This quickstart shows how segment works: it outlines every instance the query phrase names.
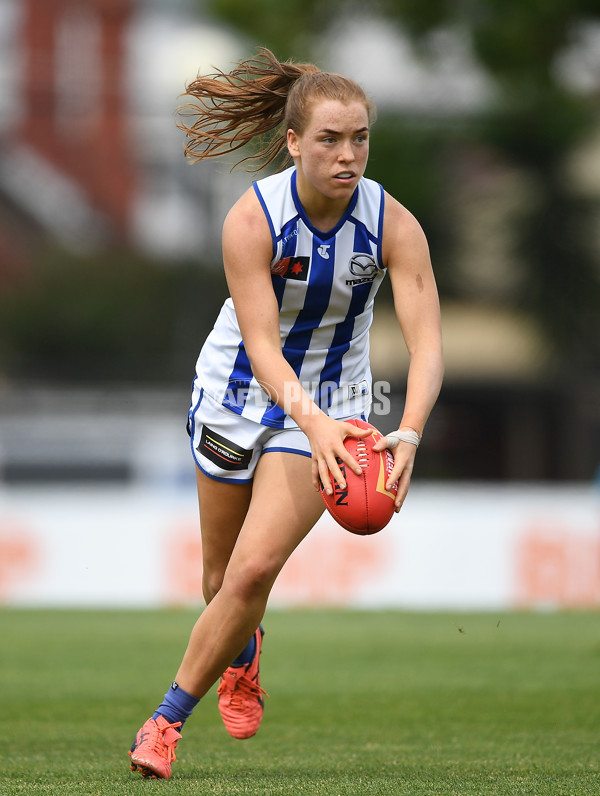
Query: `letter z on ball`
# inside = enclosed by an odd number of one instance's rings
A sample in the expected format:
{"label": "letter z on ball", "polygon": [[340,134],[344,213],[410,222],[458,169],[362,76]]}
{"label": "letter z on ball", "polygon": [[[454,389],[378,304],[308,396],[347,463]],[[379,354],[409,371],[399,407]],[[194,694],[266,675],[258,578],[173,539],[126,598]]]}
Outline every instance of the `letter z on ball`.
{"label": "letter z on ball", "polygon": [[343,528],[355,534],[366,535],[377,533],[387,525],[394,512],[394,502],[397,492],[397,484],[390,490],[386,490],[386,484],[394,464],[394,457],[390,450],[374,451],[373,446],[383,435],[372,425],[360,419],[346,421],[360,428],[372,429],[371,435],[363,438],[347,437],[344,441],[344,446],[361,467],[362,472],[359,476],[338,459],[347,487],[342,490],[330,474],[333,494],[327,495],[321,482],[320,489],[323,500],[329,513]]}

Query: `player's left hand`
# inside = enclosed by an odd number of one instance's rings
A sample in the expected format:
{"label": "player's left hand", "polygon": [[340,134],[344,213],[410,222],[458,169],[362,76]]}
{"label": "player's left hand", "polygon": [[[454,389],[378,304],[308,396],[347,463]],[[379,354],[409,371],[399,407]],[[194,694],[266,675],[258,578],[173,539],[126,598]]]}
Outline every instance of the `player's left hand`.
{"label": "player's left hand", "polygon": [[394,456],[395,463],[385,488],[389,490],[396,481],[398,485],[397,495],[394,502],[395,506],[395,512],[398,513],[403,505],[409,489],[417,449],[416,445],[410,443],[399,441],[395,446],[391,446],[386,436],[382,436],[373,446],[373,450],[378,451],[382,451],[387,448],[391,450]]}

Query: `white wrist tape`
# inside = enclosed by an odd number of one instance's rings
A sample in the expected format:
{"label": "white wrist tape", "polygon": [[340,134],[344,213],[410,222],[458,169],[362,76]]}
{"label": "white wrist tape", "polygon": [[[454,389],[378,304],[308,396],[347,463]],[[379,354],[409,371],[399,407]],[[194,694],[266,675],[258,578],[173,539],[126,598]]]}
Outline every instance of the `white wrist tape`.
{"label": "white wrist tape", "polygon": [[386,435],[386,438],[389,448],[394,449],[400,441],[412,444],[418,447],[420,443],[420,438],[418,433],[413,430],[406,430],[402,431],[398,430],[390,433]]}

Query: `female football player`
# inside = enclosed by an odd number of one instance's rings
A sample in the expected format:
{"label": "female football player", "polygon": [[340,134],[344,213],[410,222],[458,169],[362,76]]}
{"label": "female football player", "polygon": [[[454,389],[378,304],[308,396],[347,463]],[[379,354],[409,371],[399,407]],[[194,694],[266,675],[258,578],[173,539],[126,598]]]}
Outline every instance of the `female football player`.
{"label": "female football player", "polygon": [[[344,489],[341,462],[359,473],[361,469],[342,444],[347,436],[364,436],[370,433],[344,421],[368,415],[371,393],[368,342],[375,294],[386,272],[391,280],[396,312],[410,359],[404,411],[397,430],[378,441],[378,449],[393,448],[395,464],[387,486],[397,483],[396,512],[406,497],[419,440],[439,392],[443,372],[439,304],[425,236],[415,218],[379,185],[364,177],[375,109],[356,82],[308,64],[283,63],[265,48],[255,57],[242,62],[231,72],[198,77],[186,89],[193,102],[180,109],[187,156],[196,162],[262,142],[244,159],[269,164],[286,149],[294,165],[254,183],[233,206],[224,223],[222,239],[224,268],[230,293],[198,358],[188,425],[197,476],[203,556],[203,592],[207,605],[193,628],[181,665],[161,704],[138,732],[131,750],[131,768],[151,777],[169,778],[183,724],[199,700],[219,678],[219,709],[228,732],[239,739],[256,733],[264,712],[258,665],[263,633],[261,623],[273,582],[290,555],[314,525],[325,507],[318,491],[319,478],[330,492],[330,475]],[[263,135],[275,131],[265,145]]]}

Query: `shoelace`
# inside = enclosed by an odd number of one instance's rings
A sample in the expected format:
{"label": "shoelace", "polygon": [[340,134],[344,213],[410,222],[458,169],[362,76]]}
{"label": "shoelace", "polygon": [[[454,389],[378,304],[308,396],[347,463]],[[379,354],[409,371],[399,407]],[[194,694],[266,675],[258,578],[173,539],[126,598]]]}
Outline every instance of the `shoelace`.
{"label": "shoelace", "polygon": [[224,678],[220,684],[217,693],[220,695],[228,690],[231,694],[230,699],[230,706],[236,709],[242,709],[244,706],[244,696],[248,695],[261,697],[263,695],[268,697],[269,695],[263,688],[244,673],[233,681],[233,686],[228,678]]}
{"label": "shoelace", "polygon": [[[176,722],[157,729],[157,732],[153,734],[150,740],[155,752],[159,754],[163,754],[163,746],[167,751],[167,758],[170,763],[176,761],[175,747],[181,735],[177,732],[177,728],[182,726],[182,722]],[[172,731],[167,738],[167,731],[172,730]]]}

